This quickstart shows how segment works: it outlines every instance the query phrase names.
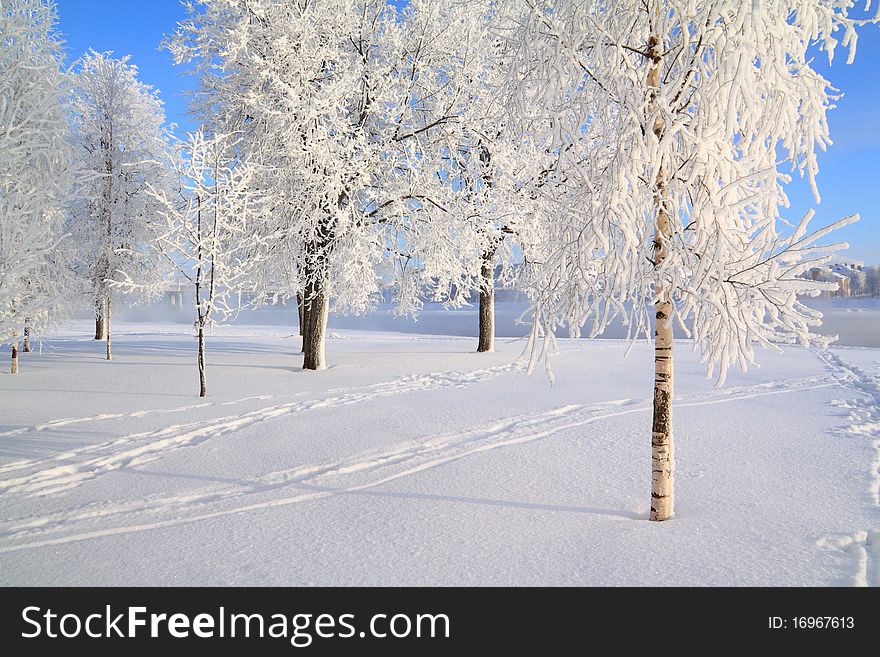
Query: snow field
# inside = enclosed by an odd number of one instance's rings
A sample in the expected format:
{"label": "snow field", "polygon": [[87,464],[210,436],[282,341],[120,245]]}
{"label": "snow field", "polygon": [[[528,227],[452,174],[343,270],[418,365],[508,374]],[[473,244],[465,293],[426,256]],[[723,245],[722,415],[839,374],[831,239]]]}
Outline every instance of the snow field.
{"label": "snow field", "polygon": [[650,349],[638,344],[626,360],[622,341],[561,341],[554,386],[539,372],[529,377],[517,361],[523,341],[499,340],[496,353],[476,355],[470,339],[338,331],[329,343],[330,369],[316,374],[299,370],[298,339],[282,327],[227,327],[208,339],[208,399],[198,401],[193,339],[174,326],[119,325],[116,361],[100,361],[100,345],[82,338],[85,323],[23,358],[19,377],[2,376],[0,443],[0,580],[5,584],[206,584],[723,585],[878,585],[878,482],[878,372],[880,353],[873,349],[787,350],[785,355],[761,354],[761,369],[732,373],[725,388],[712,388],[687,345],[676,345],[676,518],[660,525],[647,522],[650,464]]}

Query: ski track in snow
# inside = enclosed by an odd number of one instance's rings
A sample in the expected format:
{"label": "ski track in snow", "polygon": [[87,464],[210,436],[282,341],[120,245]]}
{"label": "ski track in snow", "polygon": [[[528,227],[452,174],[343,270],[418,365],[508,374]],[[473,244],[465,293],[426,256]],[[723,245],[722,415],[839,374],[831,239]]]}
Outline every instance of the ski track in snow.
{"label": "ski track in snow", "polygon": [[[402,393],[453,387],[465,387],[501,374],[524,370],[524,366],[517,361],[499,366],[467,372],[454,371],[404,376],[390,381],[347,390],[337,390],[337,395],[323,398],[279,404],[239,414],[173,425],[157,430],[130,434],[104,442],[69,450],[52,457],[13,462],[0,467],[0,474],[30,469],[29,473],[0,481],[0,493],[26,493],[44,495],[69,489],[105,473],[144,463],[166,454],[171,450],[191,446],[267,420],[317,409],[362,403]],[[76,422],[107,418],[107,416],[60,420],[32,428],[38,431],[50,426],[55,427]],[[201,404],[189,408],[205,406]]]}
{"label": "ski track in snow", "polygon": [[[524,414],[497,420],[482,426],[421,441],[409,441],[381,450],[362,453],[340,461],[305,465],[291,469],[271,472],[238,482],[180,494],[117,502],[95,503],[46,515],[15,519],[0,524],[0,553],[4,553],[176,526],[236,514],[299,503],[337,495],[355,493],[486,451],[536,441],[601,420],[634,413],[648,412],[651,408],[650,400],[622,399],[587,405],[567,405],[539,414]],[[698,393],[676,398],[675,408],[732,402],[761,396],[791,393],[838,385],[827,376],[814,376]],[[412,384],[425,377],[407,377],[367,388],[364,393],[354,393],[318,402],[303,402],[299,410],[363,401],[395,393],[404,380]],[[17,492],[58,490],[70,485],[65,474],[56,468],[42,473],[38,472],[15,487]],[[262,410],[258,419],[247,414],[232,427],[229,421],[211,424],[210,431],[231,430],[253,422],[293,412],[291,404]],[[444,385],[461,385],[484,379],[494,371],[516,369],[520,366],[507,365],[462,375],[447,373]],[[74,526],[118,516],[123,522],[137,518],[141,522],[88,530]],[[204,425],[161,438],[162,444],[177,441],[193,444],[192,434],[209,428]],[[266,496],[288,488],[300,489],[296,494],[257,500],[253,496]],[[126,450],[126,457],[113,460],[120,467],[138,462]],[[422,387],[405,389],[430,389],[441,384],[424,381]],[[53,535],[72,528],[74,533]]]}
{"label": "ski track in snow", "polygon": [[[65,426],[92,421],[98,421],[125,418],[137,418],[160,413],[174,413],[181,412],[214,406],[227,406],[255,400],[266,400],[276,397],[276,395],[261,395],[223,402],[207,402],[174,408],[148,409],[124,413],[105,413],[87,417],[71,418],[63,418],[49,421],[41,424],[0,432],[0,438],[30,433],[41,432]],[[0,466],[0,473],[15,469],[18,463],[24,463],[23,461]]]}
{"label": "ski track in snow", "polygon": [[[818,353],[818,357],[831,371],[833,376],[841,386],[859,393],[859,399],[836,403],[840,407],[849,410],[849,426],[844,430],[855,438],[870,440],[874,450],[874,457],[870,467],[870,482],[868,492],[873,503],[880,511],[880,374],[869,373],[846,361],[829,349]],[[854,561],[855,571],[852,582],[854,586],[880,586],[880,527],[841,536],[826,536],[817,541],[817,546],[844,552]]]}
{"label": "ski track in snow", "polygon": [[[138,418],[155,414],[175,413],[217,406],[230,406],[250,401],[274,399],[278,395],[259,395],[223,402],[207,402],[174,408],[148,409],[124,413],[105,413],[87,417],[55,419],[41,424],[0,432],[0,438],[32,433],[38,433],[80,423],[129,418]],[[0,475],[45,463],[48,459],[23,459],[0,465]],[[97,446],[91,445],[77,450],[72,450],[56,456],[50,460],[58,460]],[[116,444],[118,439],[103,444]],[[290,396],[300,396],[305,393],[295,393]],[[2,482],[0,482],[0,490],[2,490]]]}

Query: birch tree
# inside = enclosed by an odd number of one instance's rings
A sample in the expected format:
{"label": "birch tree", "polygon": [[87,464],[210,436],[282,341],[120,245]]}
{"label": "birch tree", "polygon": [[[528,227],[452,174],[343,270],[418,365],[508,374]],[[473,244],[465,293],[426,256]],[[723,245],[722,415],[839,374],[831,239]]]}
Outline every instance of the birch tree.
{"label": "birch tree", "polygon": [[[206,136],[201,130],[190,135],[172,157],[172,167],[180,181],[180,189],[172,195],[166,188],[149,187],[149,193],[155,201],[162,222],[152,246],[173,271],[192,285],[194,305],[200,397],[207,395],[206,371],[205,329],[211,323],[229,318],[237,312],[240,293],[248,291],[254,271],[258,268],[272,236],[266,237],[254,228],[265,209],[263,201],[250,190],[254,167],[239,164],[234,155],[236,143],[230,135]],[[123,271],[121,281],[116,287],[135,291],[144,285]]]}
{"label": "birch tree", "polygon": [[129,57],[114,59],[110,54],[91,51],[82,58],[76,73],[71,112],[77,161],[86,181],[71,205],[70,232],[75,242],[79,260],[78,269],[82,277],[90,282],[91,302],[94,306],[96,323],[95,339],[106,339],[106,360],[112,359],[113,281],[119,282],[118,271],[143,282],[158,275],[157,262],[149,257],[149,244],[154,237],[151,225],[155,210],[153,197],[147,193],[148,186],[160,187],[168,181],[166,167],[167,143],[163,126],[164,112],[156,91],[137,79],[137,67],[129,63]]}
{"label": "birch tree", "polygon": [[618,315],[635,335],[653,330],[655,374],[653,399],[651,520],[665,520],[673,514],[673,324],[694,343],[712,376],[723,382],[729,366],[737,362],[743,369],[755,361],[755,344],[779,350],[779,343],[813,344],[822,339],[810,332],[822,315],[799,302],[800,295],[814,295],[829,285],[806,279],[806,272],[844,244],[818,245],[832,230],[858,219],[855,215],[810,233],[811,212],[792,225],[780,213],[788,204],[784,186],[793,174],[807,177],[817,197],[818,152],[831,144],[826,117],[838,94],[812,66],[814,53],[833,59],[842,47],[852,62],[860,19],[853,15],[853,2],[838,0],[754,2],[748,7],[737,1],[700,2],[671,0],[573,3],[529,0],[525,11],[512,10],[498,22],[499,33],[519,55],[508,82],[512,112],[535,139],[551,138],[566,176],[576,182],[555,220],[536,305],[536,331],[543,329],[549,342],[559,324],[576,334],[590,321],[590,335],[597,335]]}
{"label": "birch tree", "polygon": [[0,342],[11,342],[11,372],[18,370],[18,338],[27,326],[26,343],[32,325],[45,326],[55,312],[64,305],[69,277],[62,247],[64,232],[64,203],[73,180],[64,109],[65,83],[62,43],[56,28],[57,17],[54,3],[37,0],[6,0],[0,4],[0,180]]}

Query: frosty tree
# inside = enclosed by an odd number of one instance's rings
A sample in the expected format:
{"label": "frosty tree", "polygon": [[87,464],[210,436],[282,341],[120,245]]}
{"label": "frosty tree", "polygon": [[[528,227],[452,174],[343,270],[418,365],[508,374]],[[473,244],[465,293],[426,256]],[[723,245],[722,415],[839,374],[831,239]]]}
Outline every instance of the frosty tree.
{"label": "frosty tree", "polygon": [[[535,190],[546,175],[551,159],[546,151],[521,138],[508,124],[506,109],[499,91],[505,76],[508,56],[492,29],[492,7],[488,3],[462,3],[459,22],[454,26],[463,55],[448,81],[465,100],[458,120],[443,127],[443,155],[441,177],[455,192],[454,218],[458,262],[450,265],[460,268],[464,280],[456,283],[457,287],[479,294],[477,352],[494,351],[494,295],[496,266],[500,264],[503,284],[511,285],[522,267],[513,266],[524,248],[528,249],[543,240],[545,224],[539,221],[545,201]],[[452,302],[461,302],[462,294],[456,289],[457,294],[448,296]]]}
{"label": "frosty tree", "polygon": [[112,282],[120,280],[118,272],[125,271],[127,276],[142,282],[157,274],[156,262],[148,256],[148,247],[153,238],[154,198],[146,192],[149,186],[161,187],[167,179],[166,146],[162,104],[154,90],[137,80],[137,68],[129,63],[129,58],[114,59],[110,54],[91,51],[83,57],[75,77],[72,111],[75,150],[79,166],[87,180],[71,206],[70,229],[78,255],[78,273],[90,284],[96,319],[95,339],[106,339],[106,360],[112,359]]}
{"label": "frosty tree", "polygon": [[455,282],[456,290],[446,298],[451,306],[460,303],[472,292],[479,293],[477,353],[494,351],[494,296],[496,269],[500,266],[500,280],[505,285],[512,286],[522,271],[521,260],[525,254],[534,254],[545,235],[546,223],[542,221],[547,207],[544,197],[534,192],[546,173],[547,153],[508,135],[502,117],[493,117],[483,104],[485,96],[477,96],[463,114],[456,138],[449,146],[448,161],[441,172],[446,182],[455,192],[454,225],[457,247],[449,264],[462,272]]}
{"label": "frosty tree", "polygon": [[59,246],[63,237],[64,203],[72,178],[64,105],[63,49],[56,28],[56,12],[53,4],[40,0],[7,0],[0,4],[0,178],[0,342],[12,342],[12,372],[17,371],[17,340],[27,324],[44,322],[52,311],[62,303],[67,279],[65,262]]}
{"label": "frosty tree", "polygon": [[537,305],[539,322],[550,338],[560,322],[577,334],[589,319],[596,335],[618,314],[634,333],[647,333],[654,322],[655,350],[651,520],[665,520],[673,514],[673,454],[671,402],[673,394],[673,323],[691,338],[712,375],[723,381],[730,363],[752,364],[755,344],[776,348],[779,342],[815,343],[818,337],[808,331],[822,316],[799,302],[797,296],[828,288],[804,277],[827,253],[846,245],[816,246],[817,241],[855,216],[810,234],[811,212],[794,226],[782,219],[788,171],[807,177],[816,191],[817,151],[830,144],[826,115],[836,97],[828,82],[811,67],[811,57],[821,51],[831,60],[842,44],[854,56],[859,21],[850,15],[854,3],[844,0],[754,2],[747,8],[739,1],[702,2],[670,0],[570,3],[529,1],[526,11],[513,10],[498,21],[499,33],[520,56],[510,78],[513,111],[536,135],[552,137],[566,176],[580,187],[553,223],[553,234]]}
{"label": "frosty tree", "polygon": [[[153,246],[173,271],[192,285],[196,318],[194,323],[198,342],[197,359],[201,398],[206,395],[205,327],[212,321],[226,319],[239,308],[231,300],[240,298],[240,293],[249,289],[252,276],[267,251],[268,239],[253,228],[266,208],[260,198],[250,192],[253,169],[246,165],[239,165],[233,156],[235,143],[229,135],[206,136],[200,131],[190,135],[172,158],[173,168],[180,180],[180,189],[171,195],[165,188],[149,188],[150,195],[155,199],[162,222]],[[122,289],[136,290],[144,285],[123,272]]]}
{"label": "frosty tree", "polygon": [[438,129],[459,118],[465,97],[451,79],[469,54],[459,48],[455,26],[463,19],[464,6],[432,0],[413,0],[402,16],[383,0],[315,0],[295,4],[278,0],[203,0],[168,43],[177,61],[193,61],[202,86],[193,103],[206,122],[221,131],[242,133],[242,157],[262,164],[269,173],[254,185],[276,201],[264,224],[271,231],[282,229],[287,241],[272,269],[293,287],[287,295],[303,294],[304,368],[317,370],[325,366],[325,332],[330,299],[339,307],[361,312],[379,296],[382,282],[394,284],[402,312],[412,312],[426,283],[436,289],[455,287],[463,279],[452,226],[453,217],[444,198],[452,192],[435,180],[443,158],[437,140]]}

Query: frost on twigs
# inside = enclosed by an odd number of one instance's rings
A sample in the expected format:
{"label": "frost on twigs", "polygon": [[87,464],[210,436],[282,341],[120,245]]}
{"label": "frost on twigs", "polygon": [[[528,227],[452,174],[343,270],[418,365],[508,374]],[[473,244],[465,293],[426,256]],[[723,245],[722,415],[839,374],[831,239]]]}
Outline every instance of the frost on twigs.
{"label": "frost on twigs", "polygon": [[65,242],[64,206],[75,178],[69,145],[64,101],[67,91],[67,82],[61,69],[64,55],[62,41],[56,29],[57,16],[53,6],[40,0],[17,0],[0,3],[0,159],[0,342],[7,343],[15,332],[22,332],[27,317],[33,327],[44,328],[63,311],[74,284],[69,273],[69,243]]}
{"label": "frost on twigs", "polygon": [[[236,153],[239,143],[237,136],[218,134],[208,136],[198,130],[177,146],[170,158],[170,166],[179,180],[177,189],[171,191],[150,186],[147,191],[156,205],[159,222],[151,247],[156,256],[163,259],[175,282],[189,287],[193,302],[194,325],[199,344],[199,363],[201,394],[205,395],[205,366],[204,329],[214,322],[228,319],[237,313],[243,302],[254,301],[253,276],[267,257],[279,235],[255,230],[268,206],[268,199],[250,189],[252,180],[259,173],[256,165],[237,163]],[[142,284],[121,270],[123,280],[114,284],[127,290],[135,290]]]}
{"label": "frost on twigs", "polygon": [[288,3],[275,0],[206,0],[195,5],[166,45],[178,62],[191,64],[201,83],[192,100],[193,110],[213,131],[240,134],[239,160],[262,166],[251,182],[252,188],[272,200],[255,230],[282,235],[254,277],[254,285],[268,292],[303,296],[305,309],[330,302],[335,310],[362,313],[382,297],[382,289],[392,289],[398,313],[415,314],[426,297],[454,305],[463,303],[478,285],[480,234],[462,211],[460,187],[456,182],[458,145],[472,146],[476,138],[461,133],[462,120],[475,96],[476,79],[488,65],[485,10],[468,3],[418,0],[399,12],[385,1]]}
{"label": "frost on twigs", "polygon": [[830,288],[829,284],[811,280],[810,271],[843,244],[822,245],[827,233],[858,219],[854,216],[809,233],[810,212],[796,228],[789,228],[779,212],[789,204],[784,190],[790,172],[808,179],[817,200],[818,153],[831,144],[826,115],[839,95],[812,66],[812,48],[817,45],[831,54],[841,44],[854,54],[856,28],[866,21],[852,17],[853,1],[755,3],[746,11],[738,0],[704,3],[681,0],[629,1],[613,3],[527,2],[526,7],[501,5],[495,20],[497,35],[516,56],[505,83],[511,116],[525,138],[537,143],[549,141],[558,160],[555,194],[556,211],[546,213],[548,242],[529,287],[545,327],[567,326],[571,334],[597,335],[619,317],[631,337],[652,335],[655,300],[668,297],[673,306],[669,320],[700,350],[708,374],[723,382],[730,364],[748,365],[755,360],[754,344],[777,348],[778,343],[812,343],[819,339],[809,332],[822,318],[798,299]]}
{"label": "frost on twigs", "polygon": [[[251,281],[253,273],[260,267],[277,236],[254,230],[267,205],[266,199],[252,191],[251,183],[256,167],[236,163],[234,155],[238,143],[234,135],[207,135],[198,130],[178,145],[170,157],[170,167],[180,179],[176,190],[148,187],[148,193],[156,205],[159,222],[156,227],[156,236],[151,246],[156,256],[163,259],[172,279],[192,286],[197,325],[229,319],[252,297]],[[121,270],[124,280],[117,284],[124,289],[137,289],[141,284]]]}
{"label": "frost on twigs", "polygon": [[[160,262],[153,248],[159,226],[157,200],[148,192],[150,188],[168,188],[173,182],[171,169],[167,166],[168,146],[163,107],[156,90],[137,79],[138,71],[128,57],[114,58],[112,54],[89,51],[79,61],[72,76],[72,90],[70,106],[72,137],[77,166],[82,179],[70,203],[67,224],[75,256],[74,271],[81,282],[87,307],[105,307],[114,290],[138,291],[143,300],[149,300],[159,291],[162,280]],[[123,281],[137,285],[120,286]]]}

